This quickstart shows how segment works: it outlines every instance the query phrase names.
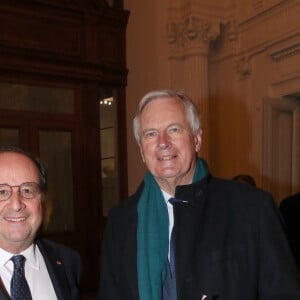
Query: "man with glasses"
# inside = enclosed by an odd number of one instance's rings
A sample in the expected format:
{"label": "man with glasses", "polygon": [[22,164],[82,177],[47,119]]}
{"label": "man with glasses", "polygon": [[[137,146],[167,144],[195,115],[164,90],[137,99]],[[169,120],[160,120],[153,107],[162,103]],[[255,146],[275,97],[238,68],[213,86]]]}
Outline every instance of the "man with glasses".
{"label": "man with glasses", "polygon": [[14,147],[0,147],[0,277],[0,299],[25,300],[35,299],[52,300],[58,299],[65,300],[72,300],[79,299],[79,285],[81,266],[80,257],[78,253],[62,245],[41,238],[37,236],[43,220],[43,210],[47,185],[47,177],[45,169],[39,161],[21,149]]}

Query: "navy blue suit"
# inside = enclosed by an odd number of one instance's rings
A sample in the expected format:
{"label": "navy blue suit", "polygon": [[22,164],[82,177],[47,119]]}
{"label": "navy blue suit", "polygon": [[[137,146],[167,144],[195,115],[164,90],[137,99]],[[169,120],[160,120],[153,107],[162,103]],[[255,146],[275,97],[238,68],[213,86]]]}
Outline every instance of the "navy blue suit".
{"label": "navy blue suit", "polygon": [[[79,254],[73,250],[67,247],[45,239],[37,239],[36,242],[39,249],[44,258],[56,295],[58,300],[80,300],[80,291],[79,287],[81,268],[81,260]],[[0,288],[0,300],[8,300],[10,299],[2,288]]]}

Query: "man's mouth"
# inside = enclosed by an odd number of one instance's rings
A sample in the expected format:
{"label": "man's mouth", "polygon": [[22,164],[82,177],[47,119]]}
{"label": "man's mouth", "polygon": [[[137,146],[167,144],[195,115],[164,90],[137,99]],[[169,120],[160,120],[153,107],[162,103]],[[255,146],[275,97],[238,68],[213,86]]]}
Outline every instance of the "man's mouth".
{"label": "man's mouth", "polygon": [[165,161],[170,160],[176,157],[176,155],[167,155],[169,156],[164,156],[159,158],[160,161]]}
{"label": "man's mouth", "polygon": [[15,223],[20,222],[26,221],[24,220],[27,218],[23,217],[17,217],[19,218],[14,217],[16,218],[8,217],[5,219],[10,222],[17,222]]}

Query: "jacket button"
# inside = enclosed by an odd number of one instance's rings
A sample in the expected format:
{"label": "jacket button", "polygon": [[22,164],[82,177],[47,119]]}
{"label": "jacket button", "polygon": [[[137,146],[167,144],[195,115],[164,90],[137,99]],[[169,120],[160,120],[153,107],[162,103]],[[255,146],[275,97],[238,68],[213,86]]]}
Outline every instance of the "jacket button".
{"label": "jacket button", "polygon": [[197,197],[202,197],[203,195],[203,190],[199,190],[197,193]]}

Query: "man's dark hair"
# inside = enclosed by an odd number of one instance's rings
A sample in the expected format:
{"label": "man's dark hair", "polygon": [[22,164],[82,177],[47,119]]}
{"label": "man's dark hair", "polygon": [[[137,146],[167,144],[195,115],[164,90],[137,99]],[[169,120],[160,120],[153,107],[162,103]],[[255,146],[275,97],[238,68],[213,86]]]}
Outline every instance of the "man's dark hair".
{"label": "man's dark hair", "polygon": [[5,152],[17,153],[21,154],[29,158],[36,166],[38,170],[39,174],[39,182],[42,193],[45,194],[47,190],[47,173],[46,169],[43,164],[39,159],[35,157],[30,153],[26,151],[19,147],[15,146],[0,146],[0,153],[7,153]]}

